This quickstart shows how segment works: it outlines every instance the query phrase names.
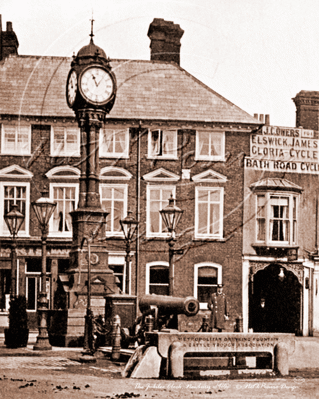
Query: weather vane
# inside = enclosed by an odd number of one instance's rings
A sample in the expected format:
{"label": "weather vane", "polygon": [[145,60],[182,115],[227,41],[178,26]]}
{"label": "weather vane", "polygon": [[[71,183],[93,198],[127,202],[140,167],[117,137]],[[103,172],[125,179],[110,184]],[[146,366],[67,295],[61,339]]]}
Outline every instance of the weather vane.
{"label": "weather vane", "polygon": [[91,39],[91,42],[93,42],[93,36],[94,38],[93,29],[93,25],[94,21],[93,16],[93,8],[92,10],[92,18],[90,19],[91,23],[91,31],[90,35]]}

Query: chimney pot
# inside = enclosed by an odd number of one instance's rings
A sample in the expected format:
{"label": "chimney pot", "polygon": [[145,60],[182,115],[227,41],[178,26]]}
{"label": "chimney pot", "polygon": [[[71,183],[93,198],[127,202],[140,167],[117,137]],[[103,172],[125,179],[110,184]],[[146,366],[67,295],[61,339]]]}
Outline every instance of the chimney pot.
{"label": "chimney pot", "polygon": [[7,22],[6,25],[6,31],[8,32],[12,32],[13,28],[12,30],[12,22]]}
{"label": "chimney pot", "polygon": [[269,114],[266,114],[265,117],[265,123],[266,125],[270,125],[270,118]]}
{"label": "chimney pot", "polygon": [[260,122],[264,123],[264,114],[260,114],[259,117]]}
{"label": "chimney pot", "polygon": [[254,116],[254,118],[258,119],[259,118],[259,114],[257,113],[255,113]]}

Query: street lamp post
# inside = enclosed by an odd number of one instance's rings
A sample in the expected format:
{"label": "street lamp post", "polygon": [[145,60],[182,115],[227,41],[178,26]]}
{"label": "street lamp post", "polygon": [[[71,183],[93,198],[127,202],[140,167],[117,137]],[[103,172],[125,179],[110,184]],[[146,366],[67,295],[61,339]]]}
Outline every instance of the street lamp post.
{"label": "street lamp post", "polygon": [[18,205],[14,204],[11,211],[4,215],[4,219],[7,226],[12,236],[11,261],[11,281],[10,298],[12,299],[16,296],[17,266],[16,242],[16,237],[23,223],[25,218],[23,214],[18,211]]}
{"label": "street lamp post", "polygon": [[182,215],[183,211],[175,205],[175,200],[171,194],[168,206],[161,210],[160,211],[161,216],[164,223],[170,234],[168,241],[169,247],[169,295],[172,296],[174,295],[174,253],[182,253],[179,249],[177,252],[174,248],[175,242],[176,241],[175,234],[176,228]]}
{"label": "street lamp post", "polygon": [[129,272],[130,254],[130,250],[131,242],[139,222],[132,217],[132,213],[129,209],[127,216],[124,219],[120,220],[120,224],[125,238],[126,247],[125,268],[125,293],[129,294]]}
{"label": "street lamp post", "polygon": [[42,243],[42,256],[41,279],[40,291],[39,295],[38,306],[39,333],[37,339],[37,341],[33,348],[35,350],[51,350],[52,348],[49,342],[47,327],[47,319],[48,303],[46,285],[46,241],[48,233],[48,223],[56,207],[56,203],[47,198],[43,197],[32,203],[32,206],[39,222],[42,235],[41,237]]}

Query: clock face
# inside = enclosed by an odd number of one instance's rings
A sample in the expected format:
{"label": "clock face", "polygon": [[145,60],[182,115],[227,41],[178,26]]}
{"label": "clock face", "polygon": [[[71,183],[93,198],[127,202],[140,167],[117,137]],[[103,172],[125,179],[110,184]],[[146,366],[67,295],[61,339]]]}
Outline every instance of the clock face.
{"label": "clock face", "polygon": [[75,71],[73,70],[70,74],[68,78],[67,87],[67,99],[69,106],[71,106],[72,107],[74,103],[76,98],[77,88],[77,75]]}
{"label": "clock face", "polygon": [[110,75],[107,71],[102,68],[98,67],[91,67],[86,69],[82,75],[80,81],[80,86],[82,94],[89,102],[96,104],[101,104],[105,103],[109,100],[113,93],[114,85],[113,81]]}

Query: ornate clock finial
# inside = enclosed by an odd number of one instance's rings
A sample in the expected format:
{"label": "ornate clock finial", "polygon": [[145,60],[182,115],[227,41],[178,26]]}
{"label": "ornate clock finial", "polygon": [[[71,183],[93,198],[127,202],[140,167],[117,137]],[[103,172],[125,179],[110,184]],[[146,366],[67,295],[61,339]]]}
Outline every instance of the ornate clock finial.
{"label": "ornate clock finial", "polygon": [[93,42],[93,36],[94,38],[93,29],[93,24],[95,20],[93,18],[93,9],[92,12],[92,18],[90,19],[91,23],[91,32],[89,36],[92,38],[90,40],[92,44]]}

